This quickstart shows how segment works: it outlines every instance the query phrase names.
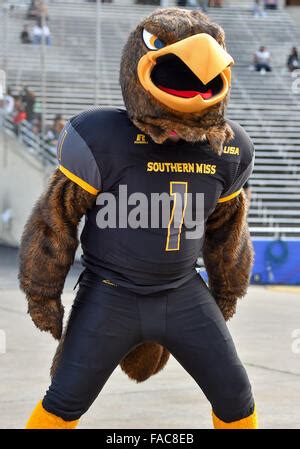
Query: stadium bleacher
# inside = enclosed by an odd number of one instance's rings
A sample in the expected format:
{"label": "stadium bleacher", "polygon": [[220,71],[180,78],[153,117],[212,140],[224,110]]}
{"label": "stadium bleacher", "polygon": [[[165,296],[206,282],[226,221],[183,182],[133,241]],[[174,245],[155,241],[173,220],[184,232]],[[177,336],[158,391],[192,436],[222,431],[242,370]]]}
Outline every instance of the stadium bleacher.
{"label": "stadium bleacher", "polygon": [[[300,42],[300,31],[284,9],[269,12],[266,18],[254,18],[250,8],[251,2],[228,1],[223,8],[209,8],[208,14],[225,28],[228,49],[235,59],[232,90],[228,116],[242,124],[251,135],[256,149],[255,168],[251,180],[253,194],[249,219],[252,235],[264,237],[278,235],[300,238],[300,87],[296,88],[297,79],[292,77],[285,67],[287,55],[291,47]],[[123,106],[118,80],[121,51],[129,32],[139,20],[156,7],[135,5],[126,0],[100,5],[100,33],[97,47],[97,4],[80,0],[64,1],[52,0],[49,4],[50,27],[53,45],[45,48],[45,62],[46,84],[42,83],[42,58],[41,47],[19,44],[19,34],[24,24],[27,1],[19,2],[14,10],[1,17],[7,31],[4,43],[0,48],[0,61],[7,74],[7,81],[14,91],[25,84],[29,86],[40,96],[45,95],[45,102],[41,105],[48,124],[57,113],[62,113],[66,119],[75,114],[94,105]],[[271,51],[273,72],[263,75],[249,69],[253,53],[260,45],[264,45]],[[98,58],[94,55],[99,48]]]}

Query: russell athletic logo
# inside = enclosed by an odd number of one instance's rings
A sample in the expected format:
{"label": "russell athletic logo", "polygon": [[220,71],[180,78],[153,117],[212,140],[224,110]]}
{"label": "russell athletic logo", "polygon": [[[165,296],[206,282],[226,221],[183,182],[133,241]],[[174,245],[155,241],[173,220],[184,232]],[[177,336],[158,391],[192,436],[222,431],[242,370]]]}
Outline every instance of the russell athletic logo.
{"label": "russell athletic logo", "polygon": [[136,139],[134,142],[136,144],[148,144],[148,142],[145,135],[143,134],[137,134]]}

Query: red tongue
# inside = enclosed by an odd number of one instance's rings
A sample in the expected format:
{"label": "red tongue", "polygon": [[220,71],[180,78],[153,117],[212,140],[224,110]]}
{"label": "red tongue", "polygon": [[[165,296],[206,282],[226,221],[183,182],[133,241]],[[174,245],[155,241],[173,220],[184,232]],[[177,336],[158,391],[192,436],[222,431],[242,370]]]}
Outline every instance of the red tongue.
{"label": "red tongue", "polygon": [[162,90],[170,94],[181,97],[187,98],[191,98],[196,96],[197,95],[202,95],[200,96],[204,99],[208,99],[212,97],[213,95],[212,90],[210,89],[206,92],[202,93],[202,92],[186,90],[176,90],[172,89],[162,86],[159,85],[158,87]]}

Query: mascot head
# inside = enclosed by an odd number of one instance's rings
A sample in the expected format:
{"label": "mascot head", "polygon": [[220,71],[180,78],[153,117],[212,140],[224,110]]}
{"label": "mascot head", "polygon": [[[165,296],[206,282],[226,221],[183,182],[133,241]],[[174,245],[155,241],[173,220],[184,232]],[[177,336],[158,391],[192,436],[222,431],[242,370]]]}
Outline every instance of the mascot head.
{"label": "mascot head", "polygon": [[233,137],[233,132],[224,119],[225,108],[230,86],[232,58],[225,50],[224,32],[220,26],[210,21],[208,17],[199,11],[193,11],[177,8],[157,9],[139,24],[129,37],[123,51],[120,72],[120,82],[124,101],[129,117],[137,127],[146,133],[157,143],[162,143],[173,134],[187,141],[194,142],[207,140],[214,151],[221,155],[224,143]]}

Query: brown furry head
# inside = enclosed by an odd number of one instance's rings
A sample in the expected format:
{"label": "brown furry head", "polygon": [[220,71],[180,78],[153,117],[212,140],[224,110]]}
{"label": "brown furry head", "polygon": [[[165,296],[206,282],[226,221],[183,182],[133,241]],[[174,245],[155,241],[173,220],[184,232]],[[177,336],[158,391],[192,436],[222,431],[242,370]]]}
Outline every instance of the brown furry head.
{"label": "brown furry head", "polygon": [[177,8],[168,8],[164,9],[158,9],[142,21],[130,35],[123,51],[120,72],[120,82],[124,101],[129,117],[137,127],[146,133],[157,143],[163,143],[169,136],[172,131],[176,132],[179,137],[187,141],[194,142],[208,139],[213,150],[219,154],[221,153],[224,143],[233,138],[233,131],[225,121],[224,114],[227,101],[227,96],[220,102],[201,112],[179,112],[158,101],[150,92],[145,90],[140,82],[137,69],[139,61],[149,50],[144,43],[142,35],[144,29],[158,37],[166,46],[171,45],[182,40],[200,33],[205,33],[211,36],[225,49],[225,40],[223,28],[214,23],[205,15],[198,11],[193,11]]}

